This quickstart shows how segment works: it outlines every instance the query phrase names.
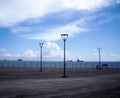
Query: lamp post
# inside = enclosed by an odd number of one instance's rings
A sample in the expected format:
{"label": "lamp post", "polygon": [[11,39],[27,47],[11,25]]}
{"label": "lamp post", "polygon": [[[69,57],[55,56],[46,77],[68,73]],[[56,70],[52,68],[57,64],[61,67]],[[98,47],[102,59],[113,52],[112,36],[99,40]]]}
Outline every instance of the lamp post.
{"label": "lamp post", "polygon": [[66,74],[66,62],[65,57],[66,59],[65,55],[66,57],[65,53],[66,49],[66,39],[68,38],[68,34],[61,34],[61,36],[64,42],[64,69],[63,74],[64,72],[63,77],[67,77]]}
{"label": "lamp post", "polygon": [[101,70],[101,57],[100,52],[101,54],[101,48],[96,48],[98,49],[99,57],[99,64],[98,69]]}
{"label": "lamp post", "polygon": [[39,43],[40,49],[40,72],[42,72],[42,51],[43,43]]}

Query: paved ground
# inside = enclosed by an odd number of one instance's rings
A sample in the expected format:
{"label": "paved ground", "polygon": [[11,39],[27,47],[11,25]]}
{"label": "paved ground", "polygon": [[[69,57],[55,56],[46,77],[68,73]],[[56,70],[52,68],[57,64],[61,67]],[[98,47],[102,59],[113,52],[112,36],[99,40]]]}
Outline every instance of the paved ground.
{"label": "paved ground", "polygon": [[67,69],[67,78],[63,78],[61,77],[63,74],[63,69],[44,69],[44,71],[43,72],[39,72],[39,69],[29,69],[19,68],[21,69],[15,68],[0,68],[0,98],[120,98],[120,69],[106,69],[102,70],[90,69]]}

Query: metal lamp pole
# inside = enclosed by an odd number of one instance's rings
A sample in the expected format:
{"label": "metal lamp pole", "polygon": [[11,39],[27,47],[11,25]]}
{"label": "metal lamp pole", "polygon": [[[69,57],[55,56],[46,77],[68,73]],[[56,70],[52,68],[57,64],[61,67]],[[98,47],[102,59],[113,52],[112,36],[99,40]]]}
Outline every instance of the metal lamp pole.
{"label": "metal lamp pole", "polygon": [[42,51],[43,43],[39,43],[40,47],[40,72],[42,72]]}
{"label": "metal lamp pole", "polygon": [[66,49],[66,39],[68,38],[68,34],[61,34],[61,36],[64,42],[64,69],[63,74],[64,72],[63,77],[67,77],[66,74],[66,62],[65,57],[66,59],[65,55],[66,57],[65,53]]}
{"label": "metal lamp pole", "polygon": [[101,48],[96,48],[98,49],[99,57],[99,65],[98,69],[101,70],[101,57],[100,52],[101,54]]}

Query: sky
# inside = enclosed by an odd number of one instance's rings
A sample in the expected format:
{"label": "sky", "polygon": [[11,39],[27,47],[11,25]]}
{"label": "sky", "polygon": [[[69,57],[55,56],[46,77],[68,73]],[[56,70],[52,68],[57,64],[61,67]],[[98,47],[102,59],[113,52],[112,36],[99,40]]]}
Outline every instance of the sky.
{"label": "sky", "polygon": [[39,43],[44,43],[42,48],[43,58],[44,61],[62,61],[63,58],[64,44],[60,34],[67,34],[69,35],[66,41],[66,60],[72,60],[76,61],[78,59],[86,61],[98,61],[99,54],[97,48],[101,48],[100,54],[102,61],[120,61],[120,43],[119,45],[120,39],[120,0],[0,0],[0,61],[5,59],[10,60],[16,60],[20,58],[24,60],[39,60],[40,54],[40,48]]}

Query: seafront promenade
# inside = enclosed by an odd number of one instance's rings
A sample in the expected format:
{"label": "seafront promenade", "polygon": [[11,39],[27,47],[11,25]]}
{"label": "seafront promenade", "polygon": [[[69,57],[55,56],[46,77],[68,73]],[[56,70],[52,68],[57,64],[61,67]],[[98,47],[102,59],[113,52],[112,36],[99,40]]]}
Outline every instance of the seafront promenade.
{"label": "seafront promenade", "polygon": [[107,69],[99,70],[88,68],[87,69],[83,68],[82,69],[78,68],[79,69],[73,68],[67,68],[66,72],[67,78],[63,78],[61,77],[63,74],[63,69],[61,68],[45,68],[44,67],[43,72],[39,72],[39,68],[0,68],[0,98],[120,98],[120,69]]}

